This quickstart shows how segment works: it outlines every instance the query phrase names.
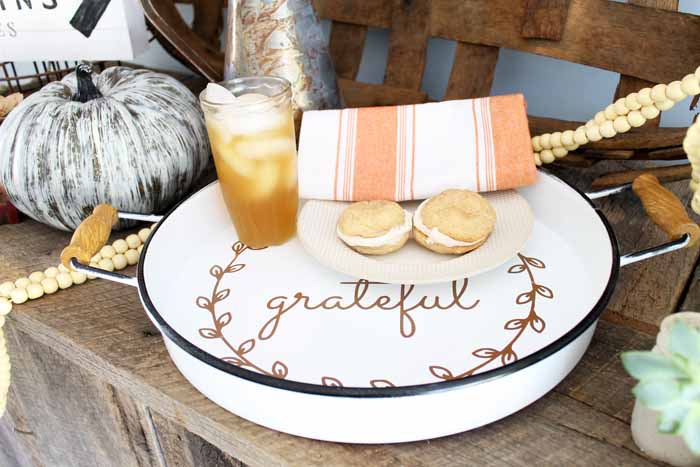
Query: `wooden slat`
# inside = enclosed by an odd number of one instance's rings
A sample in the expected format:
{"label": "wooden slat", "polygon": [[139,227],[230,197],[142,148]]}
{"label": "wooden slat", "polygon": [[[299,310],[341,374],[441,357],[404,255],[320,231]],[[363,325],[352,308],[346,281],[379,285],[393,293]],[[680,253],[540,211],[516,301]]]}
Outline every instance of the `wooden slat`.
{"label": "wooden slat", "polygon": [[649,169],[628,170],[608,173],[600,176],[594,180],[591,185],[591,189],[598,189],[612,187],[632,182],[634,179],[643,174],[651,174],[657,177],[663,183],[690,179],[692,170],[691,165],[676,165],[678,166],[647,168]]}
{"label": "wooden slat", "polygon": [[420,89],[425,65],[427,45],[430,32],[431,0],[393,0],[392,24],[391,28],[387,64],[384,83],[391,86],[417,90]]}
{"label": "wooden slat", "polygon": [[[653,87],[656,83],[648,81],[631,76],[621,75],[615,94],[615,100],[621,97],[625,97],[631,93],[638,91],[646,87]],[[641,7],[652,8],[656,8],[673,11],[677,11],[679,4],[678,0],[628,0],[629,4]],[[645,128],[655,127],[659,127],[661,115],[645,124]]]}
{"label": "wooden slat", "polygon": [[525,12],[521,32],[522,38],[535,39],[560,40],[562,36],[566,22],[570,0],[525,0]]}
{"label": "wooden slat", "polygon": [[423,103],[428,101],[427,94],[416,90],[399,88],[390,86],[364,83],[343,79],[339,79],[338,84],[347,107],[367,107],[408,104]]}
{"label": "wooden slat", "polygon": [[[539,54],[618,72],[655,82],[669,82],[680,78],[695,69],[700,60],[700,48],[693,45],[700,43],[700,17],[694,15],[635,6],[607,0],[570,0],[569,15],[577,20],[571,21],[560,41],[534,41],[523,38],[521,32],[524,9],[524,2],[509,0],[432,0],[431,35],[472,43],[503,47]],[[391,3],[382,1],[320,0],[320,13],[322,17],[345,22],[387,28],[391,27]]]}
{"label": "wooden slat", "polygon": [[349,79],[356,79],[361,62],[364,48],[367,31],[367,27],[358,25],[338,22],[333,22],[331,32],[329,50],[338,77]]}
{"label": "wooden slat", "polygon": [[489,96],[493,82],[496,64],[498,59],[499,49],[495,47],[457,42],[454,60],[444,99],[471,98]]}

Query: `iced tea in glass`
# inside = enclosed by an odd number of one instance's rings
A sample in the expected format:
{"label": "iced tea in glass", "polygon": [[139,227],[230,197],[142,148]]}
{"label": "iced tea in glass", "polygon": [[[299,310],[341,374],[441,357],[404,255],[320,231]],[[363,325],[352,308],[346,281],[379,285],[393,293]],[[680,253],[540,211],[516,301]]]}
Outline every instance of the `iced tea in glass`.
{"label": "iced tea in glass", "polygon": [[200,98],[222,193],[229,213],[241,241],[254,248],[282,244],[295,234],[298,203],[297,174],[297,159],[293,115],[291,102],[292,92],[289,82],[281,78],[271,77],[248,77],[218,83],[232,92],[236,99],[228,103],[207,100],[207,90],[203,91]]}

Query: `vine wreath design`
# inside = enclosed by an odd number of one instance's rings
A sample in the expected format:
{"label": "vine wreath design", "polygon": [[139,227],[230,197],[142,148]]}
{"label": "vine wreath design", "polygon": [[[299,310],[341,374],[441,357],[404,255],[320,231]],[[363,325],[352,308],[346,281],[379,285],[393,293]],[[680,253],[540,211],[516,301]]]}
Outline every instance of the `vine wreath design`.
{"label": "vine wreath design", "polygon": [[213,323],[213,328],[202,328],[198,330],[200,336],[206,339],[220,339],[234,355],[220,358],[226,362],[241,367],[247,367],[269,376],[284,379],[288,374],[288,367],[281,361],[276,361],[269,372],[254,363],[247,356],[255,347],[257,341],[253,338],[247,339],[235,347],[223,334],[223,329],[231,323],[233,317],[229,311],[217,316],[216,311],[216,304],[226,299],[230,293],[230,289],[219,289],[222,280],[225,275],[241,271],[246,265],[242,263],[237,263],[239,256],[250,247],[239,241],[232,246],[234,254],[233,258],[225,268],[215,265],[210,268],[209,273],[216,279],[210,297],[200,296],[196,299],[196,306],[209,312]]}
{"label": "vine wreath design", "polygon": [[528,327],[538,333],[543,333],[546,323],[536,312],[537,295],[547,299],[554,299],[554,293],[550,288],[536,282],[532,268],[545,269],[546,265],[539,259],[532,257],[528,257],[518,253],[520,263],[512,266],[507,270],[509,274],[519,274],[527,271],[531,286],[531,290],[520,293],[516,298],[515,303],[519,305],[530,304],[528,315],[524,318],[517,318],[511,319],[504,324],[504,329],[518,332],[501,350],[487,347],[477,349],[472,352],[473,356],[485,360],[481,363],[456,375],[450,370],[442,366],[434,365],[429,367],[430,373],[437,378],[444,381],[463,378],[472,375],[478,370],[488,365],[500,357],[501,363],[505,365],[514,362],[519,358],[513,348]]}

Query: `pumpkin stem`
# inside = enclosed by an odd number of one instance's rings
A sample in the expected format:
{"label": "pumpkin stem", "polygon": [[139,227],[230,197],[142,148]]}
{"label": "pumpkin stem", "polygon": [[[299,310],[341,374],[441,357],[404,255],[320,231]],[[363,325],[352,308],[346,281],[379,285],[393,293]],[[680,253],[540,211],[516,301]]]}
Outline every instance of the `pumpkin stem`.
{"label": "pumpkin stem", "polygon": [[81,64],[76,67],[76,72],[78,88],[73,100],[83,103],[102,97],[101,94],[93,82],[92,77],[92,69],[90,65],[86,64]]}

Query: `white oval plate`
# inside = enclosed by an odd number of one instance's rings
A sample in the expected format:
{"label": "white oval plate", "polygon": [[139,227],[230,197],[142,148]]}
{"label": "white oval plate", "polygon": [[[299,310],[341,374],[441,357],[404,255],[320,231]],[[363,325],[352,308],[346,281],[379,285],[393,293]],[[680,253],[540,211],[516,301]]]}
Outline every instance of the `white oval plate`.
{"label": "white oval plate", "polygon": [[[445,255],[435,253],[421,246],[411,238],[402,249],[390,254],[379,256],[370,256],[359,253],[349,247],[338,238],[336,231],[337,222],[342,212],[350,203],[344,202],[310,200],[305,203],[299,216],[297,230],[298,237],[305,250],[320,263],[338,272],[355,277],[379,282],[399,284],[422,284],[446,282],[477,275],[492,269],[513,258],[530,237],[533,226],[533,214],[525,198],[513,190],[483,194],[495,209],[497,218],[494,230],[485,243],[475,250],[461,256]],[[401,203],[404,209],[414,212],[420,202]]]}

